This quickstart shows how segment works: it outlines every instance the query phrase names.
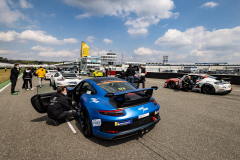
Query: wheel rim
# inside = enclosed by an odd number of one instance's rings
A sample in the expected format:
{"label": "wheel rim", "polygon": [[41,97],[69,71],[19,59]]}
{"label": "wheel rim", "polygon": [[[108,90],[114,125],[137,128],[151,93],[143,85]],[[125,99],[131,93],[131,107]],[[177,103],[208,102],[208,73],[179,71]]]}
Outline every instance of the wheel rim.
{"label": "wheel rim", "polygon": [[88,115],[85,109],[83,108],[82,112],[81,113],[81,126],[84,133],[85,134],[87,134],[88,130],[89,121],[88,120]]}

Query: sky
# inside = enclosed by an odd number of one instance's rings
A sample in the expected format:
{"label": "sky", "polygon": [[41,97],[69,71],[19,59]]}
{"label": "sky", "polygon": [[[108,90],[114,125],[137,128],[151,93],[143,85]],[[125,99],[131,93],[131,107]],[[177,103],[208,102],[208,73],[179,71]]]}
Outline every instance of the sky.
{"label": "sky", "polygon": [[117,53],[120,62],[123,54],[123,62],[135,62],[162,63],[164,56],[168,56],[169,63],[208,63],[217,62],[240,63],[240,0],[216,0],[214,1],[202,0],[195,1],[191,0],[0,0],[0,57],[11,59],[50,61],[71,61],[80,57],[81,42],[84,41],[91,47],[89,51],[91,56],[103,55],[109,52]]}

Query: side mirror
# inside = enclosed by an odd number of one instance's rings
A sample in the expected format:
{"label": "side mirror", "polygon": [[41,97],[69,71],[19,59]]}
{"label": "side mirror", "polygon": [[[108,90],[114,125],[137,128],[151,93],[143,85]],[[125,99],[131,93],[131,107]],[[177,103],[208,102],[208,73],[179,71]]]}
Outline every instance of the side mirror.
{"label": "side mirror", "polygon": [[107,97],[113,97],[114,95],[114,93],[108,93],[104,96]]}

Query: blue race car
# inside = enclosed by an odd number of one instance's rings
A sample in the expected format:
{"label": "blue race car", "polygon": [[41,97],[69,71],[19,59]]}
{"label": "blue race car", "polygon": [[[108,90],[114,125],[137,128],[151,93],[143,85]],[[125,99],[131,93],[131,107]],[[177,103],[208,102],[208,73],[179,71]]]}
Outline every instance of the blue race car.
{"label": "blue race car", "polygon": [[[70,104],[72,104],[72,108],[78,112],[78,116],[82,132],[86,137],[94,135],[94,136],[109,140],[122,138],[137,134],[142,134],[149,131],[160,119],[159,112],[160,106],[152,96],[153,91],[159,88],[155,86],[148,88],[138,89],[123,79],[112,77],[102,77],[100,78],[86,79],[80,82],[76,87],[72,88],[68,87],[68,96]],[[46,113],[50,98],[53,93],[46,93],[48,94],[37,95],[33,96],[31,100],[33,107],[40,113]]]}

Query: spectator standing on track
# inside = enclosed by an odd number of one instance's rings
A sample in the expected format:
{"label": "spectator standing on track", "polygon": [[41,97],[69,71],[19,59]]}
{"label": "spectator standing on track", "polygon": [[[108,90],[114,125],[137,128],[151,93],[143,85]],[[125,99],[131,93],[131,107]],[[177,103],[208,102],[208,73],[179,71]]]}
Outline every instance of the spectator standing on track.
{"label": "spectator standing on track", "polygon": [[187,85],[188,83],[188,90],[190,93],[193,87],[193,81],[191,80],[191,76],[188,76],[187,80],[186,81]]}
{"label": "spectator standing on track", "polygon": [[109,68],[109,75],[111,78],[111,68]]}
{"label": "spectator standing on track", "polygon": [[127,69],[126,73],[127,77],[127,81],[132,84],[134,83],[134,77],[133,76],[135,75],[135,71],[132,67],[132,65],[131,63]]}
{"label": "spectator standing on track", "polygon": [[42,87],[42,79],[45,78],[46,74],[46,73],[45,69],[40,66],[40,67],[36,72],[36,73],[38,76],[39,80],[40,88]]}
{"label": "spectator standing on track", "polygon": [[[31,89],[29,90],[33,90],[32,85],[32,73],[29,67],[27,68],[26,69],[23,74],[23,77],[25,85],[25,89],[27,90]],[[28,82],[30,84],[30,88],[28,88]]]}
{"label": "spectator standing on track", "polygon": [[19,64],[15,64],[13,70],[12,68],[10,77],[11,83],[11,95],[16,95],[19,93],[15,91],[15,88],[17,81],[19,73]]}
{"label": "spectator standing on track", "polygon": [[7,68],[5,68],[5,73],[7,70]]}
{"label": "spectator standing on track", "polygon": [[103,77],[106,77],[106,70],[105,65],[103,65],[102,69],[103,75]]}
{"label": "spectator standing on track", "polygon": [[139,88],[140,85],[138,84],[142,83],[142,87],[145,88],[145,76],[146,72],[145,67],[144,69],[142,64],[141,63],[139,70],[139,78],[137,87]]}
{"label": "spectator standing on track", "polygon": [[61,86],[57,88],[57,93],[52,95],[50,101],[50,103],[47,110],[48,117],[51,118],[56,125],[59,125],[58,120],[59,120],[75,116],[76,115],[76,111],[72,109],[68,103],[67,94],[67,90],[65,86]]}
{"label": "spectator standing on track", "polygon": [[[24,77],[24,73],[22,78],[23,80],[22,90],[25,89],[26,89],[25,84]],[[23,74],[27,68],[28,67],[25,68]]]}

